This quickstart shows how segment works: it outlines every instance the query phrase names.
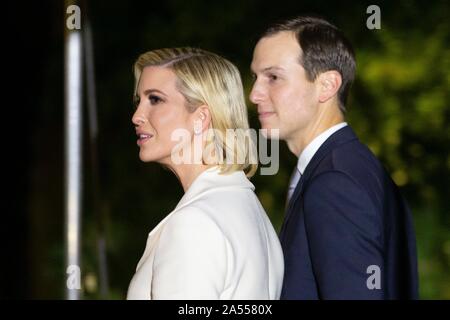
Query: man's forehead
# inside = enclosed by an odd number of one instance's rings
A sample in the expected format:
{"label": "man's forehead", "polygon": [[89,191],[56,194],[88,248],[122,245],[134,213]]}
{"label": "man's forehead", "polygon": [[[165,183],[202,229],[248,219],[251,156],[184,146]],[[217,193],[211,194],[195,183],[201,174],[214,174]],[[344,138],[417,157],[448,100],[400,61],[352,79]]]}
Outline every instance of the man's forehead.
{"label": "man's forehead", "polygon": [[276,49],[278,47],[282,46],[287,48],[296,49],[300,48],[295,34],[294,32],[286,31],[282,31],[275,34],[261,38],[258,42],[257,47],[262,48],[272,48]]}
{"label": "man's forehead", "polygon": [[262,72],[269,69],[286,69],[286,66],[293,63],[297,63],[301,52],[300,47],[293,33],[281,32],[275,35],[263,38],[259,41],[255,48],[251,68],[255,71]]}

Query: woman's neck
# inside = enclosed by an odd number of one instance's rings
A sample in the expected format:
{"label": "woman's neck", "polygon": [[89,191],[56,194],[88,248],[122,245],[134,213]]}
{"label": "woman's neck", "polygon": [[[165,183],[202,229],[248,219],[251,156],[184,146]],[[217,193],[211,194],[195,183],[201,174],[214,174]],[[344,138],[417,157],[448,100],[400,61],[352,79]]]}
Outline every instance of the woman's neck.
{"label": "woman's neck", "polygon": [[169,166],[169,169],[176,175],[182,186],[185,193],[187,191],[197,177],[202,173],[208,169],[216,165],[194,164],[181,164],[183,165]]}

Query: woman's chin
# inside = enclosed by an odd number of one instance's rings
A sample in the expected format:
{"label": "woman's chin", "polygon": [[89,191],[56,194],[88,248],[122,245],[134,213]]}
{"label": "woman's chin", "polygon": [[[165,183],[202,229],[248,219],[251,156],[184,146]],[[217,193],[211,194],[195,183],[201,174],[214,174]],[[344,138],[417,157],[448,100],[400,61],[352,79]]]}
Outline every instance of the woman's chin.
{"label": "woman's chin", "polygon": [[168,163],[170,164],[170,158],[158,155],[153,154],[149,154],[141,151],[139,154],[139,159],[143,162],[148,163],[152,162],[157,163],[164,165]]}
{"label": "woman's chin", "polygon": [[142,152],[140,152],[139,155],[139,159],[143,162],[152,162],[156,161],[154,156],[149,155]]}

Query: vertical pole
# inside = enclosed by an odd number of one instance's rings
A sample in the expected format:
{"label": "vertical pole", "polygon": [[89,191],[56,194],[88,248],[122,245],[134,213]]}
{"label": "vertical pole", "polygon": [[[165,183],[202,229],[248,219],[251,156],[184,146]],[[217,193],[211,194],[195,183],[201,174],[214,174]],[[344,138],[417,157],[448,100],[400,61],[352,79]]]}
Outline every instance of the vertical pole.
{"label": "vertical pole", "polygon": [[[81,214],[82,147],[82,39],[80,30],[74,29],[65,31],[65,140],[65,228],[66,262],[66,272],[77,270],[79,271],[74,274],[80,278],[80,255]],[[81,291],[79,286],[69,286],[69,279],[66,284],[66,298],[70,300],[79,300]],[[66,1],[67,7],[73,2],[71,1]]]}
{"label": "vertical pole", "polygon": [[86,86],[89,132],[89,145],[91,158],[93,199],[94,213],[97,228],[97,247],[99,270],[100,298],[105,299],[108,295],[109,288],[108,279],[105,227],[107,218],[106,212],[101,193],[100,178],[99,173],[100,169],[98,153],[98,133],[97,104],[96,93],[94,59],[94,46],[91,26],[88,14],[84,14],[85,22],[83,25],[84,35],[84,53],[86,72]]}

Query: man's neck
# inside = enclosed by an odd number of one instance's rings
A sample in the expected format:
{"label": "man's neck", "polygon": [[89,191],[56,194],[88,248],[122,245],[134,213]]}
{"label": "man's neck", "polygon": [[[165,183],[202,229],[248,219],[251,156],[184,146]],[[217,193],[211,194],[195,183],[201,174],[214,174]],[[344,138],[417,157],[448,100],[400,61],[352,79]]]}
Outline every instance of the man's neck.
{"label": "man's neck", "polygon": [[286,140],[289,150],[298,157],[299,157],[302,152],[315,138],[328,129],[344,121],[344,117],[340,111],[329,113],[328,114],[324,113],[319,116],[316,121],[312,122],[309,126],[300,132],[295,136],[292,139]]}

